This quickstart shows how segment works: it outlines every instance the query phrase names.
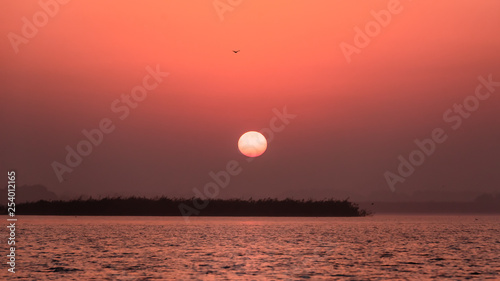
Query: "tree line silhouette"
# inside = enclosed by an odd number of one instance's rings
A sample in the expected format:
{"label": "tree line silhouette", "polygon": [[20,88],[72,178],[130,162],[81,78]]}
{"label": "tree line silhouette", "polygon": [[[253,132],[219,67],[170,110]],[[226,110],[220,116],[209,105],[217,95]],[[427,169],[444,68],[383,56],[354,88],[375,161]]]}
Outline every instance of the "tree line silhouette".
{"label": "tree line silhouette", "polygon": [[[46,215],[99,216],[182,216],[178,205],[185,204],[192,207],[194,198],[186,199],[161,197],[157,198],[133,197],[124,198],[120,197],[109,197],[98,199],[91,198],[85,199],[81,198],[67,201],[57,200],[49,201],[45,200],[16,204],[16,215]],[[230,199],[218,199],[210,200],[208,205],[197,214],[201,216],[309,216],[326,217],[333,216],[351,217],[368,216],[370,212],[360,209],[358,205],[349,201],[329,199],[325,200],[303,200],[287,199],[281,200],[270,198],[256,200]],[[0,211],[5,214],[7,210],[6,206],[0,206]]]}

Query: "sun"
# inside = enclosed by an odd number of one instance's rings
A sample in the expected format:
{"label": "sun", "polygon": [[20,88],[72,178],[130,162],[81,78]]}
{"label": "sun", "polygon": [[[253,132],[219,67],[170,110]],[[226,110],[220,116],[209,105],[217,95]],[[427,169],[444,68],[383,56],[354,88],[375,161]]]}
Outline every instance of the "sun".
{"label": "sun", "polygon": [[266,151],[267,147],[267,141],[265,137],[261,133],[254,131],[248,131],[242,135],[239,139],[238,144],[238,148],[241,153],[246,156],[251,157],[256,157],[262,155]]}

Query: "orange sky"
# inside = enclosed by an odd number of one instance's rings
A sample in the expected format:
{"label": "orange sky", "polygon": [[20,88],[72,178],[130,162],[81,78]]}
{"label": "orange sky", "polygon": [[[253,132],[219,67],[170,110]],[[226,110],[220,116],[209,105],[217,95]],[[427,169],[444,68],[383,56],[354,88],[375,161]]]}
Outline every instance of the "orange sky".
{"label": "orange sky", "polygon": [[[266,127],[273,115],[272,109],[285,107],[297,116],[270,144],[265,154],[247,165],[220,196],[334,196],[347,194],[364,198],[390,191],[383,176],[384,171],[397,169],[397,156],[414,150],[413,139],[428,137],[433,128],[447,126],[442,117],[443,112],[474,92],[479,74],[500,81],[499,1],[400,1],[401,12],[392,16],[390,23],[348,62],[339,46],[342,42],[354,45],[355,27],[363,28],[374,19],[371,11],[385,10],[392,1],[243,1],[220,18],[211,0],[183,1],[70,1],[58,9],[28,42],[14,47],[8,38],[12,32],[22,37],[23,17],[33,22],[33,15],[43,10],[38,1],[4,2],[1,19],[0,68],[2,148],[2,169],[18,169],[20,183],[41,183],[62,194],[143,193],[192,196],[191,189],[209,181],[208,172],[222,169],[229,160],[245,161],[235,145],[241,133]],[[499,126],[499,96],[491,96],[458,131],[449,131],[450,139],[397,190],[402,193],[428,189],[475,190],[498,190]],[[68,181],[59,183],[51,166],[52,161],[64,162],[66,145],[75,146],[82,138],[81,130],[96,128],[101,118],[110,118],[117,127],[73,172],[67,174]],[[123,121],[109,109],[112,102],[141,83],[148,65],[171,74]]]}

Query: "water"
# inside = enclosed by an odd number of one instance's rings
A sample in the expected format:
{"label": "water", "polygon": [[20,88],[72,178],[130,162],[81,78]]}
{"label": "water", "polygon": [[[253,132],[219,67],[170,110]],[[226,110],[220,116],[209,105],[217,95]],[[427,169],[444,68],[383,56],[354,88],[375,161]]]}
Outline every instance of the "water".
{"label": "water", "polygon": [[372,280],[401,279],[500,279],[500,216],[377,216],[361,218],[253,218],[247,217],[193,218],[187,223],[180,217],[56,217],[22,216],[18,221],[16,274],[7,273],[7,231],[1,231],[1,255],[4,259],[0,279],[45,280],[307,280],[353,280],[368,279]]}

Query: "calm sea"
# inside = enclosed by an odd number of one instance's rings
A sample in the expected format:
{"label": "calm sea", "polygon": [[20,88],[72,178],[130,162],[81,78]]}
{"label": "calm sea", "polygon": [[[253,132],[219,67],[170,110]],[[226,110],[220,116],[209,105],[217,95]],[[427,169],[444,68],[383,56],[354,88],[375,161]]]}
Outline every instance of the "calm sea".
{"label": "calm sea", "polygon": [[210,217],[192,218],[188,223],[181,217],[56,217],[24,216],[18,217],[16,239],[16,274],[7,272],[7,244],[6,217],[2,216],[4,223],[0,245],[3,266],[0,275],[0,280],[125,280],[366,280],[409,279],[414,280],[437,279],[495,279],[500,280],[500,216],[382,216],[376,215],[372,217],[356,218],[292,218]]}

